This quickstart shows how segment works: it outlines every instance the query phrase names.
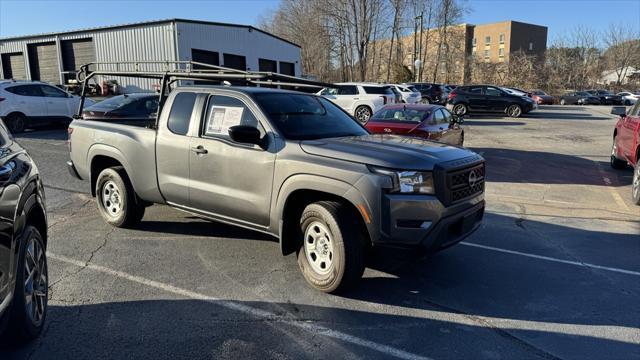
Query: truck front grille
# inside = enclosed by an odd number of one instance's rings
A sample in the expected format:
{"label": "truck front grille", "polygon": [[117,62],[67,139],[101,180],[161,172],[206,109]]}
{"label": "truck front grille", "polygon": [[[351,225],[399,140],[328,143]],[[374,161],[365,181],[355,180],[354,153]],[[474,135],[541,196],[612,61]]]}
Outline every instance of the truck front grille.
{"label": "truck front grille", "polygon": [[452,204],[478,194],[484,191],[485,175],[485,167],[483,163],[472,167],[454,171],[447,174],[447,183],[450,194],[449,193],[449,198]]}

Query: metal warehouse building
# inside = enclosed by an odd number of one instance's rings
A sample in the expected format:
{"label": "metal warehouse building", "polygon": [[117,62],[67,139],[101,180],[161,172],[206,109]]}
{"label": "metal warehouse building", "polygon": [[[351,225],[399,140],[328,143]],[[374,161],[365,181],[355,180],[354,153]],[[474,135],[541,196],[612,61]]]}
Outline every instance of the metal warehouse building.
{"label": "metal warehouse building", "polygon": [[[180,19],[170,19],[65,32],[6,38],[0,38],[0,78],[38,80],[56,84],[66,84],[69,79],[73,79],[80,65],[92,62],[171,61],[184,61],[189,60],[243,70],[278,72],[289,75],[300,76],[300,46],[251,26]],[[116,78],[126,91],[152,90],[154,84],[152,80]],[[158,64],[155,70],[163,70],[162,65]]]}

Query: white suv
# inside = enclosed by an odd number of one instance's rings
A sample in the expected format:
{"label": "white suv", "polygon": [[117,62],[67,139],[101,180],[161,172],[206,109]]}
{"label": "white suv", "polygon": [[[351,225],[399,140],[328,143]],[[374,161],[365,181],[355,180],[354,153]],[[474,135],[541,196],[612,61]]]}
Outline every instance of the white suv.
{"label": "white suv", "polygon": [[[40,125],[45,123],[66,122],[70,121],[77,110],[80,102],[80,97],[72,95],[54,86],[41,82],[29,81],[0,80],[0,116],[12,133],[18,133],[24,131],[27,127]],[[89,106],[95,102],[86,98],[85,105]]]}
{"label": "white suv", "polygon": [[363,123],[367,122],[371,115],[386,105],[395,103],[395,95],[389,85],[384,85],[373,83],[337,83],[335,88],[326,88],[317,93],[330,100],[352,115],[359,121]]}

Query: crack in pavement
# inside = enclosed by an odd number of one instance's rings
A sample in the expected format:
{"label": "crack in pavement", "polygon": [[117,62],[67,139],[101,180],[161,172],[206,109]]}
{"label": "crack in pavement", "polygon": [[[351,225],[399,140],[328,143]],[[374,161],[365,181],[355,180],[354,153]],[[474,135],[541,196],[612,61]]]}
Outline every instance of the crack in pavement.
{"label": "crack in pavement", "polygon": [[66,275],[62,275],[59,279],[54,282],[50,284],[48,288],[51,290],[54,286],[61,282],[78,274],[87,268],[87,267],[92,261],[96,253],[106,246],[109,238],[117,228],[113,227],[104,235],[102,243],[90,253],[89,257],[84,263],[84,265],[77,270],[71,273]]}
{"label": "crack in pavement", "polygon": [[[59,224],[63,223],[70,219],[74,217],[79,213],[84,210],[85,207],[91,202],[92,202],[92,199],[86,199],[78,208],[78,209],[72,212],[68,215],[52,223],[48,226],[48,229],[51,229]],[[60,209],[55,209],[58,210],[62,210],[65,208],[58,208]]]}

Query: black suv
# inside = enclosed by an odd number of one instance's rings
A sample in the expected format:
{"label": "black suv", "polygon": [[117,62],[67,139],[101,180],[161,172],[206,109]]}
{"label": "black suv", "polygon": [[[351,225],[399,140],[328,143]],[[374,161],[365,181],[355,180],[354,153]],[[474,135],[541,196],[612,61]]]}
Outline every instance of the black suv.
{"label": "black suv", "polygon": [[412,85],[422,94],[422,103],[442,104],[442,105],[446,104],[447,96],[447,91],[443,84],[429,83],[407,83],[407,85]]}
{"label": "black suv", "polygon": [[20,145],[13,140],[4,124],[0,121],[0,334],[4,343],[13,344],[24,342],[38,336],[43,327],[46,316],[48,297],[48,279],[46,253],[47,235],[47,225],[43,184],[39,172],[32,159]]}
{"label": "black suv", "polygon": [[461,116],[468,113],[481,112],[505,113],[511,117],[517,117],[534,109],[534,102],[531,98],[524,96],[513,95],[497,86],[485,85],[473,85],[471,86],[463,86],[455,88],[448,96],[448,104],[454,114]]}

